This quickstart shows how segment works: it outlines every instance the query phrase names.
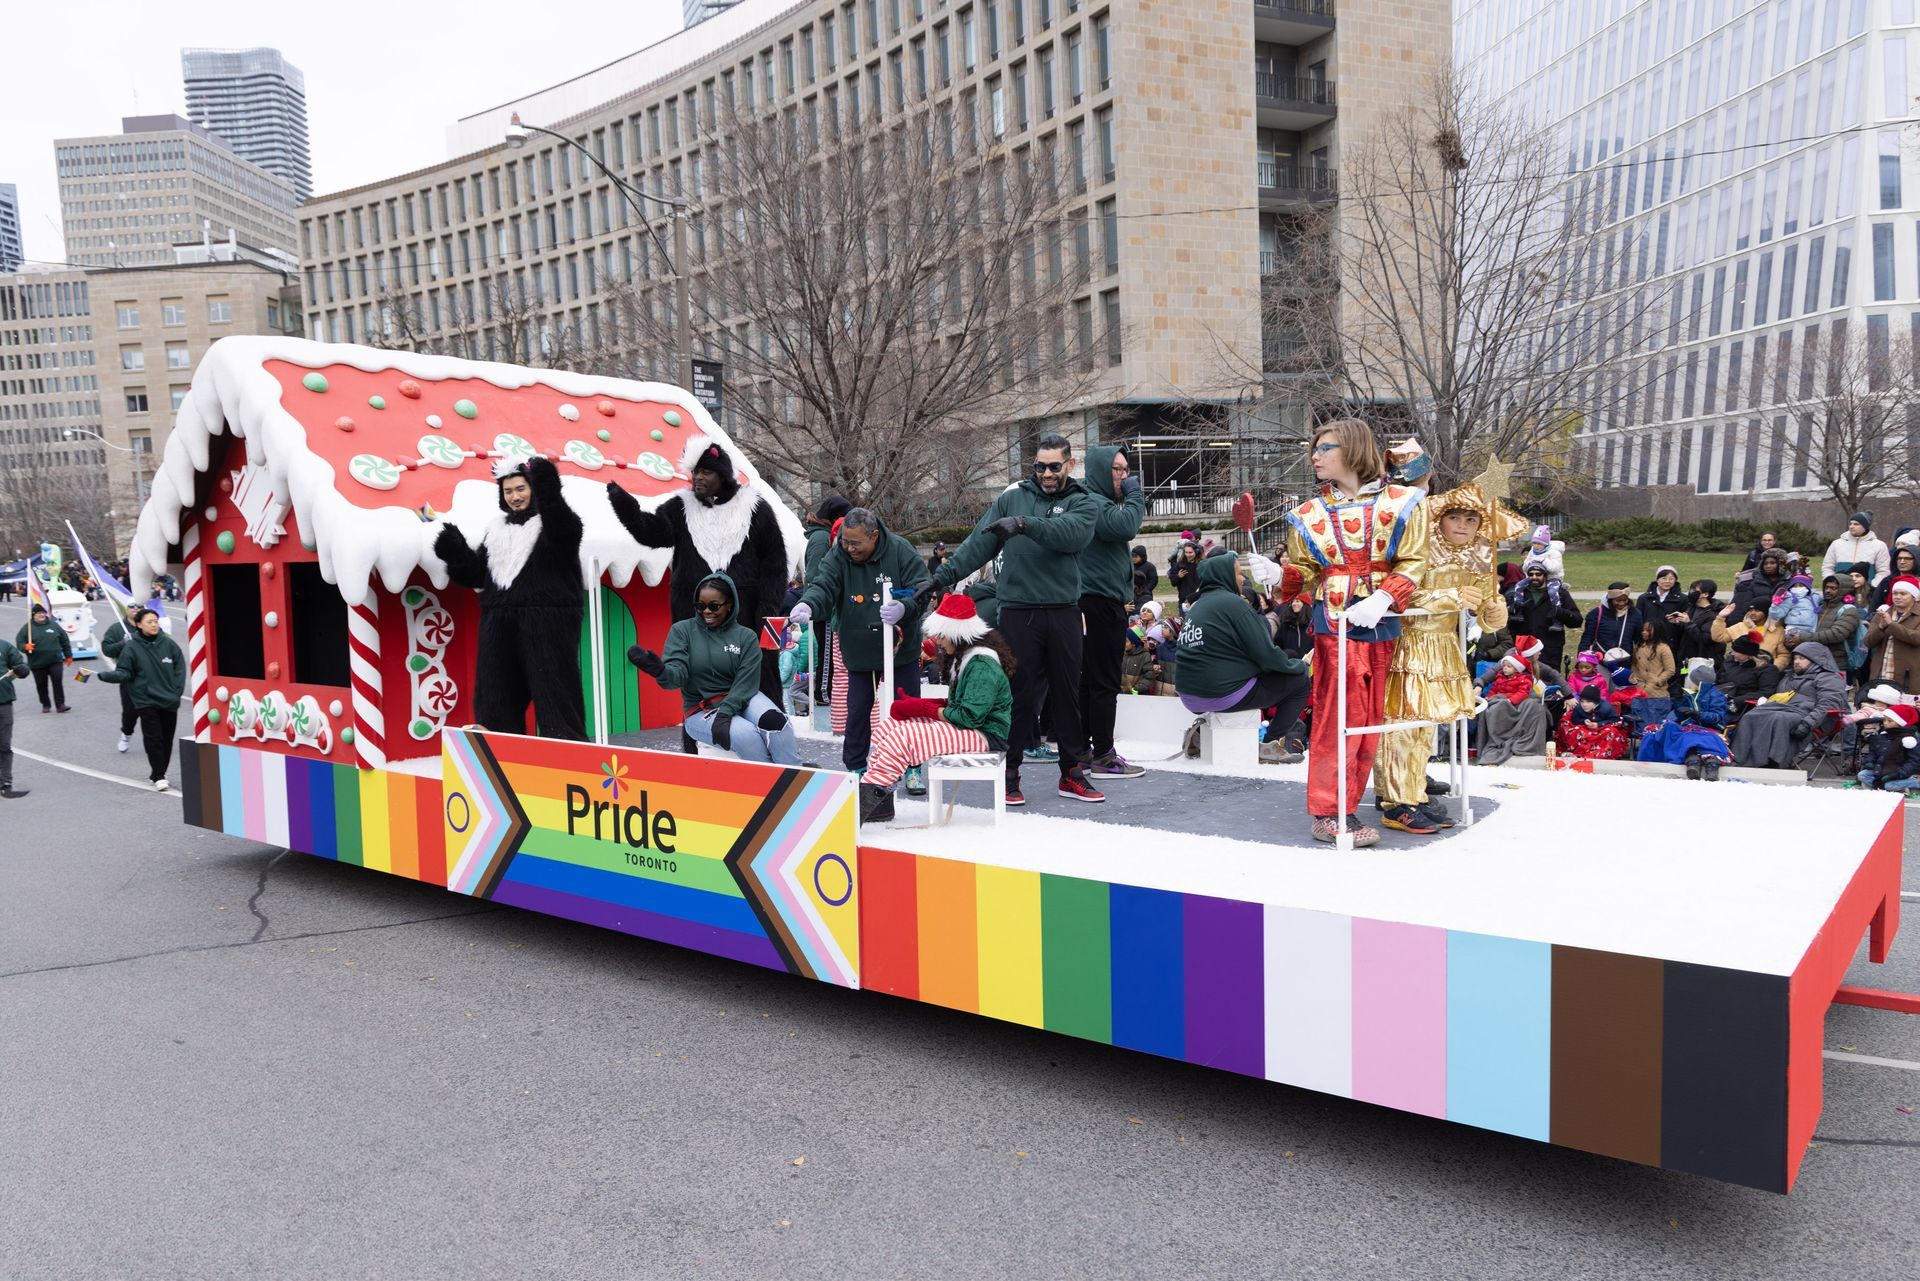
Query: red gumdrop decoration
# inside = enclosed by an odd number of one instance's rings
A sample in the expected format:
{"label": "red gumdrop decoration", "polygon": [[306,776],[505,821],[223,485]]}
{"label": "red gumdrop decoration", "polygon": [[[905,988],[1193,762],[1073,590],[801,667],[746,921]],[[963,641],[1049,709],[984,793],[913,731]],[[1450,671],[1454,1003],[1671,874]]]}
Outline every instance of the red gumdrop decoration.
{"label": "red gumdrop decoration", "polygon": [[270,662],[267,666],[267,675],[270,680],[279,680],[281,668],[279,662]]}
{"label": "red gumdrop decoration", "polygon": [[422,394],[420,385],[412,379],[404,379],[398,385],[397,390],[402,396],[412,399],[418,399]]}
{"label": "red gumdrop decoration", "polygon": [[222,493],[231,493],[233,486],[232,478],[228,476],[222,476],[217,485]]}
{"label": "red gumdrop decoration", "polygon": [[261,563],[260,567],[263,578],[270,580],[274,578],[276,570],[275,562],[266,561]]}
{"label": "red gumdrop decoration", "polygon": [[612,401],[603,398],[597,402],[596,408],[600,414],[607,416],[613,416],[617,409]]}
{"label": "red gumdrop decoration", "polygon": [[337,418],[335,424],[336,428],[344,432],[350,432],[354,430],[355,426],[354,419],[349,416],[342,416]]}

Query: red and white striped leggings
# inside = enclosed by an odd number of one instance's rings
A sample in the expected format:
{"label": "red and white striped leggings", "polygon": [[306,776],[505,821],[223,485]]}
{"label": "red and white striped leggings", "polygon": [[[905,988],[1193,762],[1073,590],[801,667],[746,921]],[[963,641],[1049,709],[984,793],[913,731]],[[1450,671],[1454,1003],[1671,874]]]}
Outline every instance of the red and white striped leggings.
{"label": "red and white striped leggings", "polygon": [[876,716],[874,739],[863,781],[876,786],[892,787],[909,767],[920,765],[935,757],[952,754],[981,753],[991,750],[985,736],[977,731],[957,727],[942,719],[897,719]]}

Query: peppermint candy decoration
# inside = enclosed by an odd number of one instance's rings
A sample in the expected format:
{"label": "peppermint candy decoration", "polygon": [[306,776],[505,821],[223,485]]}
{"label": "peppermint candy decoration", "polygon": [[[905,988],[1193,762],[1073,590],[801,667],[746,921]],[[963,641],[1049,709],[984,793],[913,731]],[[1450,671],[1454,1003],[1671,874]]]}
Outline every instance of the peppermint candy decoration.
{"label": "peppermint candy decoration", "polygon": [[436,607],[425,611],[417,620],[419,638],[423,645],[436,649],[443,649],[451,642],[455,629],[455,620],[448,610]]}
{"label": "peppermint candy decoration", "polygon": [[228,723],[230,732],[236,739],[251,729],[254,718],[255,700],[249,691],[239,690],[231,696],[228,706]]}
{"label": "peppermint candy decoration", "polygon": [[260,737],[264,738],[268,735],[277,735],[285,725],[288,711],[283,698],[277,691],[270,691],[260,701],[258,717],[258,729]]}
{"label": "peppermint candy decoration", "polygon": [[558,415],[567,422],[577,422],[581,416],[580,411],[576,406],[570,403],[563,403],[558,408]]}
{"label": "peppermint candy decoration", "polygon": [[460,699],[458,685],[445,673],[438,673],[422,681],[419,697],[423,708],[432,716],[442,719],[451,714]]}
{"label": "peppermint candy decoration", "polygon": [[598,470],[605,464],[605,458],[599,449],[583,440],[569,440],[562,451],[566,459],[587,470]]}
{"label": "peppermint candy decoration", "polygon": [[536,452],[533,446],[523,437],[510,433],[500,433],[493,439],[493,451],[499,456],[521,462],[531,459]]}
{"label": "peppermint candy decoration", "polygon": [[395,463],[381,456],[369,454],[358,454],[349,461],[349,472],[360,483],[376,490],[391,490],[397,487],[402,471]]}
{"label": "peppermint candy decoration", "polygon": [[436,434],[428,434],[420,437],[417,443],[417,450],[422,460],[442,468],[457,469],[466,461],[466,454],[456,443],[444,436]]}
{"label": "peppermint candy decoration", "polygon": [[650,451],[641,454],[636,463],[637,468],[657,480],[671,480],[675,474],[673,464],[660,454]]}

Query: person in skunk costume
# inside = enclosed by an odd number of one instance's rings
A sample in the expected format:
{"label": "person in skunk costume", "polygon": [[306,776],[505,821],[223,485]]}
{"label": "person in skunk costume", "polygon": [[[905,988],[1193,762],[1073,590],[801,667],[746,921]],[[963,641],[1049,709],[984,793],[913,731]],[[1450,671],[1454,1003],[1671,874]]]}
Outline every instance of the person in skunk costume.
{"label": "person in skunk costume", "polygon": [[[778,607],[798,559],[774,511],[773,501],[756,486],[743,486],[738,477],[744,469],[726,445],[703,433],[691,437],[682,461],[690,477],[690,490],[668,497],[649,513],[615,481],[607,485],[612,510],[629,534],[643,547],[672,548],[669,606],[672,622],[694,617],[697,585],[712,574],[724,574],[732,581],[737,599],[736,620],[758,634],[763,620]],[[776,651],[763,651],[759,689],[777,706],[783,705]]]}
{"label": "person in skunk costume", "polygon": [[474,688],[474,714],[485,730],[525,734],[527,705],[531,700],[540,736],[585,741],[584,695],[579,660],[580,632],[586,602],[584,578],[579,559],[584,525],[564,499],[559,473],[551,460],[536,456],[524,462],[501,458],[494,466],[502,518],[489,521],[476,550],[456,526],[445,524],[432,547],[456,582],[479,592],[480,617]]}

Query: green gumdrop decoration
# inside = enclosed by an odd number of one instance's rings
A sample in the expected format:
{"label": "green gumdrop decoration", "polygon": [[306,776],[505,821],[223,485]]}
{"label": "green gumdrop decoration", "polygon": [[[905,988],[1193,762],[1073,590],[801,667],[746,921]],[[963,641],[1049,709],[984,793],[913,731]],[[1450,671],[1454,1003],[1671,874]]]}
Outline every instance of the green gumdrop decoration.
{"label": "green gumdrop decoration", "polygon": [[468,419],[477,419],[478,409],[474,402],[466,398],[455,402],[454,409],[459,416]]}
{"label": "green gumdrop decoration", "polygon": [[221,722],[223,714],[220,708],[211,708],[208,712],[208,716],[210,723],[217,724]]}
{"label": "green gumdrop decoration", "polygon": [[424,739],[432,733],[432,724],[424,719],[416,719],[411,727],[411,731],[414,737]]}
{"label": "green gumdrop decoration", "polygon": [[368,404],[373,408],[377,410],[382,410],[387,406],[384,397],[377,395],[369,397]]}
{"label": "green gumdrop decoration", "polygon": [[341,730],[339,736],[342,743],[350,745],[354,743],[356,739],[356,735],[355,730],[351,727],[346,727]]}
{"label": "green gumdrop decoration", "polygon": [[654,429],[649,433],[651,439],[656,442],[664,441],[664,432],[659,429]]}
{"label": "green gumdrop decoration", "polygon": [[611,432],[606,429],[601,429],[595,433],[597,437],[603,444],[611,441]]}
{"label": "green gumdrop decoration", "polygon": [[425,656],[416,654],[407,659],[409,670],[417,673],[425,671],[428,665],[428,661]]}
{"label": "green gumdrop decoration", "polygon": [[406,590],[404,599],[406,604],[411,607],[419,605],[423,597],[421,589],[415,587],[411,587]]}
{"label": "green gumdrop decoration", "polygon": [[317,393],[325,393],[329,388],[328,379],[322,374],[318,372],[309,372],[302,379],[303,386],[310,391]]}
{"label": "green gumdrop decoration", "polygon": [[680,414],[676,411],[668,411],[663,415],[663,419],[668,426],[675,427],[679,427],[682,422]]}
{"label": "green gumdrop decoration", "polygon": [[226,554],[230,554],[234,551],[236,544],[235,535],[230,531],[222,531],[215,540],[218,550]]}

